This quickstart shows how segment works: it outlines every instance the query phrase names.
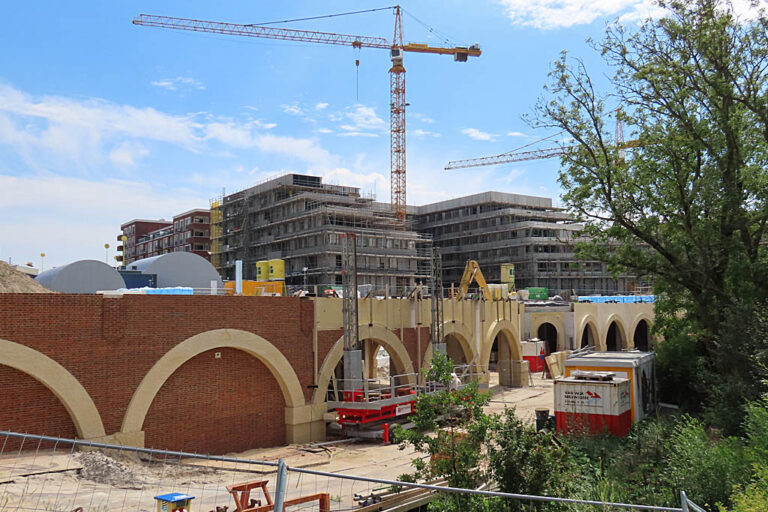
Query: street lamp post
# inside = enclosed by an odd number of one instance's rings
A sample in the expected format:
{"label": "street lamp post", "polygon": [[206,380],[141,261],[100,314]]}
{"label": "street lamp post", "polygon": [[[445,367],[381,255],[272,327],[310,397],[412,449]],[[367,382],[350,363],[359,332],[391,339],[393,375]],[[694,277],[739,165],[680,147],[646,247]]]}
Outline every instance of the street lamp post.
{"label": "street lamp post", "polygon": [[43,272],[44,270],[44,259],[46,254],[43,252],[40,253],[41,261],[41,267],[40,272]]}
{"label": "street lamp post", "polygon": [[105,243],[104,245],[105,251],[105,263],[108,264],[109,264],[109,251],[110,245],[109,243]]}
{"label": "street lamp post", "polygon": [[303,270],[303,274],[304,288],[306,291],[307,287],[307,275],[308,267],[304,266],[302,270]]}

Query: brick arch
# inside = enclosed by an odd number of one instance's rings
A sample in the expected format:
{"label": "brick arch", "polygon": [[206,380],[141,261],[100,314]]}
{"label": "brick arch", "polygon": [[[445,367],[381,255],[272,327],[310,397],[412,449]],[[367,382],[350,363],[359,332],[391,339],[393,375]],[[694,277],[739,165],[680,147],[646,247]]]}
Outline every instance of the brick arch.
{"label": "brick arch", "polygon": [[480,363],[485,365],[484,368],[488,368],[493,345],[497,335],[501,334],[506,339],[510,352],[511,360],[522,360],[522,348],[516,333],[516,326],[507,320],[495,320],[488,329],[484,338],[484,342],[481,350]]}
{"label": "brick arch", "polygon": [[[371,325],[363,324],[358,326],[358,340],[371,339],[386,349],[396,366],[408,374],[405,378],[406,383],[412,385],[416,384],[416,380],[413,375],[414,369],[411,359],[404,345],[397,335],[385,327],[377,324]],[[343,335],[333,346],[326,356],[318,372],[318,383],[312,397],[312,404],[324,403],[332,375],[343,356]]]}
{"label": "brick arch", "polygon": [[620,314],[614,313],[607,318],[604,324],[604,334],[600,337],[602,345],[603,346],[599,349],[604,351],[607,350],[607,339],[611,324],[615,322],[618,330],[623,340],[623,345],[617,347],[618,351],[622,348],[630,348],[630,341],[627,336],[627,331],[622,318]]}
{"label": "brick arch", "polygon": [[277,348],[264,338],[253,333],[234,329],[217,329],[192,336],[174,347],[158,360],[142,380],[132,397],[125,414],[121,431],[125,433],[140,432],[152,402],[166,381],[185,363],[196,356],[210,350],[218,348],[233,348],[241,350],[255,357],[265,365],[277,381],[283,393],[287,408],[293,408],[305,405],[304,398],[300,382],[289,362]]}
{"label": "brick arch", "polygon": [[[467,364],[477,364],[476,359],[479,357],[469,341],[473,339],[472,330],[463,323],[447,321],[443,325],[443,339],[449,335],[453,334],[458,339],[465,357]],[[422,365],[422,369],[427,370],[430,368],[433,355],[433,350],[432,343],[429,343],[427,347]]]}
{"label": "brick arch", "polygon": [[601,337],[597,322],[592,315],[587,315],[582,318],[576,334],[577,338],[577,348],[581,348],[581,342],[585,329],[591,327],[595,344],[595,350],[600,351],[606,351],[605,340]]}
{"label": "brick arch", "polygon": [[101,417],[91,397],[79,381],[67,370],[54,360],[38,351],[20,344],[0,338],[0,365],[8,366],[24,373],[41,383],[54,394],[66,409],[74,425],[79,436],[84,439],[100,438],[106,435]]}

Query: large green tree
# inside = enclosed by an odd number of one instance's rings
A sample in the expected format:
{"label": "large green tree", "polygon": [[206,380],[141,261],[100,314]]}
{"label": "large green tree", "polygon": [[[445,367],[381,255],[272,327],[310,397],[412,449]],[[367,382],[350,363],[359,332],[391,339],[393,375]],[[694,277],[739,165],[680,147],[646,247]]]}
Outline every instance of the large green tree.
{"label": "large green tree", "polygon": [[[661,300],[657,305],[658,332],[668,340],[680,363],[695,362],[677,376],[694,387],[677,386],[680,396],[729,403],[741,401],[734,394],[757,396],[760,368],[754,356],[762,348],[743,343],[733,332],[749,323],[753,310],[768,297],[768,271],[765,246],[768,212],[768,18],[762,13],[749,20],[736,18],[728,2],[714,0],[659,2],[668,15],[633,28],[618,24],[610,25],[602,42],[594,44],[612,71],[602,92],[582,62],[562,54],[551,72],[551,82],[532,119],[534,126],[561,129],[573,139],[574,148],[564,153],[561,177],[565,203],[585,221],[590,242],[579,244],[582,256],[606,261],[611,269],[652,277]],[[627,129],[627,145],[617,147],[612,116],[618,115]],[[742,383],[734,388],[710,391],[712,375]]]}

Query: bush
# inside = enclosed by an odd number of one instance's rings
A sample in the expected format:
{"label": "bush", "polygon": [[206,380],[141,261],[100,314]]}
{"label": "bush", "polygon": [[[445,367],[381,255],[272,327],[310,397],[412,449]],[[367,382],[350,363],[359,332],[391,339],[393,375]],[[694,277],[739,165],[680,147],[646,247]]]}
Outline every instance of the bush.
{"label": "bush", "polygon": [[735,488],[748,482],[750,477],[750,465],[745,450],[744,444],[739,438],[710,439],[703,425],[699,420],[689,417],[683,417],[676,426],[670,442],[669,464],[668,468],[671,487],[677,491],[684,490],[692,501],[711,509],[718,503],[729,504],[732,492]]}

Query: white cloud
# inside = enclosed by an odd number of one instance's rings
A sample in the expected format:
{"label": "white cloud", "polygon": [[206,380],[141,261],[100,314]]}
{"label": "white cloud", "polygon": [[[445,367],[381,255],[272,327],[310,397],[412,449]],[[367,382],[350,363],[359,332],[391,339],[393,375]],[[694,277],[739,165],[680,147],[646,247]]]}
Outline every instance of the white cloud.
{"label": "white cloud", "polygon": [[364,105],[358,104],[348,109],[344,116],[349,122],[339,127],[347,133],[340,133],[339,136],[352,136],[377,137],[386,129],[387,123],[377,115],[374,107],[368,107]]}
{"label": "white cloud", "polygon": [[317,110],[319,111],[324,109],[328,107],[329,103],[325,102],[320,102],[315,105],[315,110]]}
{"label": "white cloud", "polygon": [[424,123],[431,124],[435,122],[435,120],[420,113],[412,113],[408,116],[414,119],[418,120]]}
{"label": "white cloud", "polygon": [[316,141],[309,139],[303,139],[285,136],[277,136],[268,134],[258,136],[255,140],[255,146],[264,152],[280,154],[308,162],[320,165],[332,165],[336,159],[326,150],[317,145]]}
{"label": "white cloud", "polygon": [[[540,29],[555,29],[591,23],[598,19],[609,17],[616,17],[622,22],[636,22],[651,18],[661,17],[665,11],[656,4],[654,0],[497,0],[503,7],[506,14],[514,25],[528,26]],[[746,19],[753,17],[755,12],[750,0],[734,0],[733,5],[734,13],[741,18]]]}
{"label": "white cloud", "polygon": [[137,161],[149,155],[149,150],[140,143],[133,141],[125,141],[109,153],[110,160],[116,165],[120,167],[131,167],[136,165]]}
{"label": "white cloud", "polygon": [[292,115],[304,115],[304,110],[299,106],[297,102],[289,104],[283,104],[280,106],[283,112]]}
{"label": "white cloud", "polygon": [[151,82],[151,85],[166,89],[167,90],[174,91],[180,89],[186,89],[205,90],[205,85],[200,81],[190,77],[176,76],[178,77],[158,80]]}
{"label": "white cloud", "polygon": [[30,168],[40,171],[51,169],[63,170],[68,163],[80,168],[98,168],[107,161],[122,167],[134,165],[149,153],[141,141],[149,141],[169,143],[195,153],[212,150],[206,142],[217,142],[229,148],[252,149],[281,154],[314,164],[332,165],[334,159],[312,139],[279,136],[262,133],[278,125],[254,119],[244,122],[202,114],[174,115],[147,108],[122,105],[101,99],[87,99],[83,100],[54,96],[33,97],[14,88],[0,83],[0,144],[8,145],[21,156]]}
{"label": "white cloud", "polygon": [[461,130],[461,134],[462,133],[475,140],[486,141],[494,141],[495,134],[486,133],[482,131],[475,128],[466,128]]}
{"label": "white cloud", "polygon": [[166,190],[154,183],[110,179],[103,181],[95,181],[42,174],[33,176],[19,177],[0,175],[0,216],[14,221],[0,223],[1,258],[7,260],[9,255],[18,261],[39,261],[39,252],[46,252],[46,267],[65,264],[78,259],[97,259],[103,261],[105,256],[104,243],[111,243],[110,257],[115,254],[114,249],[120,224],[132,218],[170,218],[174,214],[194,208],[207,208],[209,199],[192,190]]}
{"label": "white cloud", "polygon": [[505,135],[512,137],[521,137],[525,138],[530,137],[526,134],[521,132],[513,131],[511,132],[509,132]]}
{"label": "white cloud", "polygon": [[416,129],[412,131],[413,134],[420,137],[429,136],[436,138],[440,137],[440,133],[433,132],[421,129]]}
{"label": "white cloud", "polygon": [[320,128],[316,130],[317,133],[328,134],[333,133],[333,130],[326,128]]}

